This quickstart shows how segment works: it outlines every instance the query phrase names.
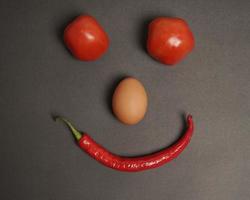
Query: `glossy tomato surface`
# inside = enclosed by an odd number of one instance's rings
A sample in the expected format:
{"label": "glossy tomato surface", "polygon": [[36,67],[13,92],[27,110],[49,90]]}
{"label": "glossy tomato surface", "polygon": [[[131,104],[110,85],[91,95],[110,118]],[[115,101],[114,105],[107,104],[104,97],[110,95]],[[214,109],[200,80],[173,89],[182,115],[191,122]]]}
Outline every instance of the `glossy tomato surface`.
{"label": "glossy tomato surface", "polygon": [[109,39],[103,28],[101,26],[97,21],[96,19],[91,16],[87,15],[81,15],[74,20],[65,28],[64,33],[64,41],[66,45],[73,55],[77,58],[84,61],[91,61],[95,60],[99,58],[105,53],[108,48],[109,44]]}
{"label": "glossy tomato surface", "polygon": [[184,20],[179,18],[160,17],[153,20],[149,25],[149,29],[147,43],[147,50],[150,55],[157,60],[165,64],[171,65],[175,64],[184,58],[194,47],[194,38],[192,33],[188,25]]}

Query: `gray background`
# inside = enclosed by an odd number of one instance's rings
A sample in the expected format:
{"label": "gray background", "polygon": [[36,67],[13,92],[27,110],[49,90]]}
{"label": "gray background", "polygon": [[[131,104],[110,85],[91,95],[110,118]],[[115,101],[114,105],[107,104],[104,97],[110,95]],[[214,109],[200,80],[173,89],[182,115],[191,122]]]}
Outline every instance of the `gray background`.
{"label": "gray background", "polygon": [[[249,200],[250,196],[250,144],[250,96],[249,91],[250,65],[250,0],[199,1],[195,0],[136,1],[132,0],[128,1],[41,0],[37,1],[29,0],[1,0],[0,7],[0,126],[0,199],[7,200],[21,199],[26,200],[58,199],[63,200],[82,199],[149,200],[182,199],[189,200],[194,199]],[[55,123],[52,119],[52,115],[62,115],[73,121],[78,128],[89,133],[94,139],[115,153],[132,156],[151,152],[171,144],[181,135],[185,126],[183,116],[189,113],[193,114],[196,126],[195,133],[190,145],[176,160],[158,169],[137,173],[123,173],[106,168],[90,158],[77,147],[69,131],[60,123]],[[150,58],[145,51],[145,39],[148,22],[158,16],[177,16],[186,19],[194,33],[196,41],[196,48],[186,59],[174,68],[164,66]],[[95,62],[81,62],[73,58],[66,49],[62,41],[62,33],[66,24],[81,13],[88,13],[96,17],[103,26],[111,39],[110,48],[103,58]],[[110,99],[115,86],[124,76],[135,76],[145,85],[149,98],[149,105],[146,117],[140,124],[133,126],[126,126],[117,121],[112,114],[110,107]]]}

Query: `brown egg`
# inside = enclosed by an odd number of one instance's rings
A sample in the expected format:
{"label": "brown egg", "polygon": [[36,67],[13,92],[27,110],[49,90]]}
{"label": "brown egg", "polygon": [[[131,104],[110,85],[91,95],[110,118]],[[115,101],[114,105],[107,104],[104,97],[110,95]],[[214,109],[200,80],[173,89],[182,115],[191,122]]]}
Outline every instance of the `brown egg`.
{"label": "brown egg", "polygon": [[113,112],[115,115],[122,123],[131,125],[137,123],[142,120],[147,110],[147,95],[144,87],[141,82],[134,78],[130,77],[123,79],[118,85],[114,92],[112,100],[112,104]]}

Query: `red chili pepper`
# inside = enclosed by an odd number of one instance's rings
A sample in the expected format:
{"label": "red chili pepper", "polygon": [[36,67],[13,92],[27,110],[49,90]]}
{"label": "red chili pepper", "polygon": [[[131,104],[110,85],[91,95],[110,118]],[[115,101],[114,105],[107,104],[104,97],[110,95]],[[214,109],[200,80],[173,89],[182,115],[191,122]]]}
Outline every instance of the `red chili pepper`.
{"label": "red chili pepper", "polygon": [[78,145],[92,157],[104,165],[113,169],[130,172],[134,172],[141,171],[158,167],[170,161],[175,158],[183,151],[190,141],[193,131],[194,127],[192,117],[191,115],[188,115],[187,120],[187,129],[183,136],[174,144],[167,148],[155,153],[143,156],[135,157],[125,157],[116,155],[110,152],[100,145],[93,140],[89,135],[85,133],[81,134],[78,130],[75,129],[69,121],[61,117],[55,118],[62,120],[69,127],[77,141],[78,141]]}

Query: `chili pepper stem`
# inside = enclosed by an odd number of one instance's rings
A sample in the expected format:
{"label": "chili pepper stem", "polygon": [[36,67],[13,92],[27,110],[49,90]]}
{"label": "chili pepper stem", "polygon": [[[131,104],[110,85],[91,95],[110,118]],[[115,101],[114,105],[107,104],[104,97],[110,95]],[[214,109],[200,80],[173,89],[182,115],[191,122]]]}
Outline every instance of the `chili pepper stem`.
{"label": "chili pepper stem", "polygon": [[81,139],[82,135],[71,123],[72,122],[70,122],[66,119],[62,117],[56,117],[55,119],[56,121],[60,120],[66,124],[71,131],[76,140],[79,141]]}

